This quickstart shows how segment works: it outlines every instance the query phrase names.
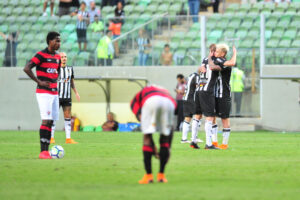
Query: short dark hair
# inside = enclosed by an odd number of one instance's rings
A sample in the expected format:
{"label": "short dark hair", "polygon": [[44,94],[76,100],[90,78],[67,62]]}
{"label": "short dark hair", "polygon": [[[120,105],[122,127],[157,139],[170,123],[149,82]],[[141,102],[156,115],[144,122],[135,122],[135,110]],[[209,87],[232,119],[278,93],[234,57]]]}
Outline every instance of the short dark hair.
{"label": "short dark hair", "polygon": [[182,74],[178,74],[177,76],[177,80],[178,78],[183,79],[184,77],[184,75]]}
{"label": "short dark hair", "polygon": [[216,51],[216,43],[215,45],[214,43],[210,45],[209,48],[211,51]]}
{"label": "short dark hair", "polygon": [[164,48],[169,47],[171,46],[169,44],[165,44],[164,47]]}
{"label": "short dark hair", "polygon": [[86,3],[83,1],[80,3],[83,4],[86,6]]}
{"label": "short dark hair", "polygon": [[113,32],[110,30],[106,30],[105,34],[106,32],[106,36],[109,32]]}
{"label": "short dark hair", "polygon": [[51,33],[50,31],[47,35],[47,39],[46,40],[48,45],[49,45],[49,41],[54,39],[59,36],[61,35],[57,32],[53,31]]}

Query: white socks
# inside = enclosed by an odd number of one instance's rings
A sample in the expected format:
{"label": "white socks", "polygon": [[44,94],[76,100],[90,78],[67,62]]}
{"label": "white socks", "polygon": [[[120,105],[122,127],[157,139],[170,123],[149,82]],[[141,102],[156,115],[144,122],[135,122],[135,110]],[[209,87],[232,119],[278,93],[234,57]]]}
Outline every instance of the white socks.
{"label": "white socks", "polygon": [[223,142],[222,143],[226,145],[228,145],[229,138],[231,129],[229,128],[224,128],[223,131]]}
{"label": "white socks", "polygon": [[66,118],[65,121],[65,127],[66,139],[70,139],[71,137],[71,119],[70,118]]}
{"label": "white socks", "polygon": [[197,141],[198,129],[199,129],[201,124],[201,120],[193,119],[192,124],[192,142],[197,143]]}
{"label": "white socks", "polygon": [[[64,121],[65,127],[66,139],[72,138],[71,137],[71,120],[72,119],[69,118],[65,119],[65,123]],[[56,128],[55,123],[55,122],[54,120],[52,127],[51,134],[51,138],[54,138],[55,128]]]}
{"label": "white socks", "polygon": [[54,138],[55,129],[56,125],[55,127],[56,120],[55,122],[54,120],[51,128],[51,138]]}
{"label": "white socks", "polygon": [[207,121],[206,119],[205,124],[206,140],[206,145],[208,146],[212,146],[212,121]]}
{"label": "white socks", "polygon": [[188,130],[189,132],[190,123],[185,121],[183,122],[182,131],[182,140],[187,140]]}
{"label": "white socks", "polygon": [[218,142],[218,135],[217,137],[218,129],[218,125],[216,124],[215,123],[212,127],[212,142]]}

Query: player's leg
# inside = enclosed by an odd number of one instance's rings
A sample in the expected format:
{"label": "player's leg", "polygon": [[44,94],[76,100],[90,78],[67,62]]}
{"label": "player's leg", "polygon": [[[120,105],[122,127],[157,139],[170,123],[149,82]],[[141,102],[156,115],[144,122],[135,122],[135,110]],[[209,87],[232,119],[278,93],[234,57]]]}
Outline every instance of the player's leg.
{"label": "player's leg", "polygon": [[231,98],[226,98],[222,99],[220,107],[221,113],[220,118],[221,116],[223,127],[223,140],[221,145],[220,146],[221,149],[227,149],[228,147],[228,143],[231,129],[230,128],[230,121],[229,119],[231,107]]}
{"label": "player's leg", "polygon": [[71,102],[65,102],[68,104],[63,106],[64,118],[65,131],[66,137],[66,143],[69,144],[77,144],[77,142],[76,142],[72,139],[71,138]]}
{"label": "player's leg", "polygon": [[212,144],[216,147],[220,146],[218,144],[218,134],[217,136],[218,130],[218,126],[216,122],[216,118],[215,116],[213,120],[212,131]]}
{"label": "player's leg", "polygon": [[54,95],[45,94],[41,94],[37,93],[36,95],[40,111],[40,113],[42,121],[39,132],[40,136],[40,140],[41,152],[39,156],[40,159],[51,159],[51,157],[48,151],[50,142],[51,134],[51,127],[53,123],[53,112],[52,107],[54,99]]}
{"label": "player's leg", "polygon": [[152,137],[152,133],[156,132],[155,131],[155,118],[156,112],[155,105],[156,107],[156,102],[149,102],[149,101],[154,99],[148,99],[150,100],[146,101],[142,109],[141,114],[141,128],[144,135],[143,138],[143,150],[142,148],[143,154],[143,160],[146,173],[143,178],[138,182],[141,184],[145,184],[152,183],[153,181],[152,168],[151,163],[152,155],[154,155],[155,151],[154,143]]}
{"label": "player's leg", "polygon": [[190,146],[193,148],[197,149],[199,148],[197,144],[199,142],[203,142],[203,141],[197,138],[198,133],[198,129],[199,129],[201,125],[201,120],[202,116],[201,114],[198,114],[194,115],[192,122],[192,141]]}
{"label": "player's leg", "polygon": [[222,149],[226,149],[228,148],[228,144],[231,130],[230,127],[230,122],[229,118],[224,118],[223,120],[222,118],[223,130],[223,138],[222,145],[220,145],[221,150]]}
{"label": "player's leg", "polygon": [[158,127],[161,134],[160,137],[160,150],[159,154],[160,162],[160,168],[159,172],[157,176],[157,181],[166,183],[168,181],[165,177],[165,168],[169,160],[170,156],[170,151],[173,135],[173,130],[172,126],[173,118],[173,114],[175,109],[174,106],[171,101],[167,99],[163,99],[162,104],[162,112],[158,118],[157,118],[159,122],[160,126]]}
{"label": "player's leg", "polygon": [[182,128],[182,136],[181,143],[189,143],[188,139],[187,141],[188,132],[190,128],[191,117],[185,117],[184,120]]}

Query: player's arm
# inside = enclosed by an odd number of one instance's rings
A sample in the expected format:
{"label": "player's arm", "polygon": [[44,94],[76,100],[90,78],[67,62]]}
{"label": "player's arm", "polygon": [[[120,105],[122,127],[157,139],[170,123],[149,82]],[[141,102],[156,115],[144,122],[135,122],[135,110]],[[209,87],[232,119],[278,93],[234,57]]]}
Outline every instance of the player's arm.
{"label": "player's arm", "polygon": [[75,86],[74,79],[73,77],[71,80],[71,87],[73,90],[75,94],[77,101],[80,101],[80,96]]}
{"label": "player's arm", "polygon": [[2,36],[5,41],[6,39],[6,35],[4,33],[0,32],[0,36]]}
{"label": "player's arm", "polygon": [[208,62],[209,66],[212,71],[221,71],[222,69],[220,66],[215,64],[211,58],[211,56],[208,57]]}
{"label": "player's arm", "polygon": [[36,64],[31,61],[27,63],[23,70],[28,76],[40,86],[47,87],[49,87],[50,83],[51,82],[46,81],[42,81],[40,80],[33,74],[32,70],[33,66],[34,68]]}
{"label": "player's arm", "polygon": [[231,67],[236,65],[236,60],[237,52],[235,46],[233,46],[233,54],[231,59],[227,61],[225,61],[224,66],[226,66]]}

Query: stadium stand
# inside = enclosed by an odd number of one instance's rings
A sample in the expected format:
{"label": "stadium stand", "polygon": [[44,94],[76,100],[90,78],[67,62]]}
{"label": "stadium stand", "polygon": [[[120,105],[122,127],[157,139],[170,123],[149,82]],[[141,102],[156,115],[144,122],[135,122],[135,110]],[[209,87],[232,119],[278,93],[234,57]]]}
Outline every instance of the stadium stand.
{"label": "stadium stand", "polygon": [[[215,14],[207,17],[207,45],[214,42],[222,42],[229,38],[240,38],[236,43],[242,56],[238,58],[240,65],[245,66],[246,70],[250,70],[251,54],[252,48],[259,49],[259,42],[258,37],[260,30],[260,23],[259,14],[264,13],[266,17],[266,63],[273,64],[293,64],[300,63],[300,59],[295,56],[299,54],[300,42],[300,2],[292,3],[281,3],[277,5],[273,3],[239,4],[229,4],[224,14]],[[88,28],[88,51],[84,52],[78,53],[78,49],[76,31],[76,18],[68,16],[56,17],[42,17],[42,1],[38,0],[1,0],[0,5],[1,14],[0,17],[0,31],[6,33],[16,31],[20,31],[19,41],[17,52],[18,66],[24,66],[25,62],[38,50],[45,47],[44,41],[46,33],[50,30],[56,30],[61,33],[62,41],[61,51],[66,51],[70,58],[69,63],[76,66],[81,65],[94,65],[94,57],[98,41],[101,37],[100,33],[94,33]],[[200,24],[196,23],[190,24],[188,28],[181,31],[174,31],[171,37],[162,40],[156,39],[162,32],[163,24],[167,22],[167,18],[163,18],[144,27],[150,33],[155,33],[152,37],[153,50],[150,59],[148,59],[149,65],[155,65],[159,64],[159,57],[165,43],[170,43],[172,52],[179,57],[178,65],[190,65],[197,64],[196,60],[200,61]],[[124,8],[126,15],[125,23],[122,27],[122,33],[125,33],[142,24],[150,20],[153,16],[168,12],[170,16],[177,16],[181,15],[187,11],[187,1],[183,0],[169,0],[165,1],[155,0],[129,0]],[[130,43],[137,39],[137,31],[127,37],[120,39],[121,53],[127,53],[126,49]],[[101,9],[102,19],[105,25],[109,19],[113,17],[114,7],[106,6]],[[4,40],[0,40],[0,59],[1,65],[3,60],[6,43]],[[182,22],[179,18],[173,17],[170,18],[171,26],[180,26]],[[137,65],[137,57],[130,63],[125,63],[128,65]],[[260,57],[256,54],[256,63]],[[57,5],[55,5],[54,13],[57,9]]]}

